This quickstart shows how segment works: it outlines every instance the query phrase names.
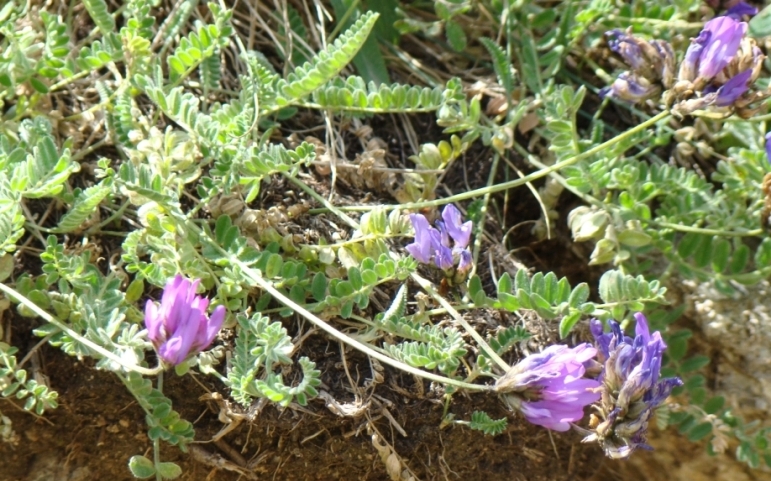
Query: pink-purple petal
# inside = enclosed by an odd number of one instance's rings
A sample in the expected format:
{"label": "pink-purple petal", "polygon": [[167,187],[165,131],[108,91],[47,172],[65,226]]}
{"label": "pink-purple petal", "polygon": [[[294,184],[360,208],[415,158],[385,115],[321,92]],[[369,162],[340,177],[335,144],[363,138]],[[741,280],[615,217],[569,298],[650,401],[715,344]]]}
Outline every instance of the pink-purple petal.
{"label": "pink-purple petal", "polygon": [[201,281],[197,279],[191,282],[178,274],[166,284],[159,306],[149,300],[145,307],[145,322],[148,332],[148,338],[165,364],[176,365],[184,361],[188,356],[196,354],[209,346],[224,322],[225,310],[223,306],[218,306],[210,318],[205,314],[210,302],[207,298],[196,295],[196,290]]}

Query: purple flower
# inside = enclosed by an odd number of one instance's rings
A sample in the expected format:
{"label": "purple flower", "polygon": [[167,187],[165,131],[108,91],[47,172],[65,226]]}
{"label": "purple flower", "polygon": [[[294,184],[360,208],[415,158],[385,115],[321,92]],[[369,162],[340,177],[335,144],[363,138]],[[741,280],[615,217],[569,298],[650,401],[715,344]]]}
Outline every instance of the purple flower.
{"label": "purple flower", "polygon": [[771,163],[771,132],[768,132],[765,136],[766,141],[765,146],[765,148],[767,156],[769,163]]}
{"label": "purple flower", "polygon": [[[454,206],[450,204],[445,207],[442,213],[442,219],[435,222],[436,227],[432,227],[423,214],[411,214],[410,218],[415,232],[414,242],[406,246],[408,252],[421,263],[429,263],[432,259],[436,266],[450,274],[456,283],[461,282],[470,269],[472,260],[470,251],[468,249],[472,227],[472,221],[462,222],[461,212]],[[454,273],[449,272],[457,265]]]}
{"label": "purple flower", "polygon": [[434,235],[439,233],[435,229],[430,226],[427,219],[422,214],[410,214],[410,218],[415,232],[415,241],[406,246],[407,251],[416,259],[420,262],[425,263],[430,262],[431,257],[434,252]]}
{"label": "purple flower", "polygon": [[611,332],[603,333],[601,321],[595,319],[589,324],[599,352],[598,359],[603,365],[601,394],[602,399],[597,408],[602,419],[591,434],[585,438],[585,442],[598,441],[608,456],[615,458],[627,457],[635,448],[648,448],[645,437],[648,421],[653,412],[669,395],[673,388],[682,384],[679,378],[660,379],[661,362],[666,346],[658,331],[651,333],[644,315],[638,312],[635,316],[637,322],[635,339],[625,336],[617,322],[609,321]]}
{"label": "purple flower", "polygon": [[[728,17],[723,16],[714,18],[706,23],[701,33],[693,42],[689,50],[696,44],[701,45],[698,61],[698,76],[704,79],[711,79],[724,69],[731,61],[736,54],[747,29],[747,24]],[[685,58],[689,58],[688,51]]]}
{"label": "purple flower", "polygon": [[684,58],[680,65],[680,69],[678,75],[679,80],[691,82],[695,79],[697,66],[699,60],[706,44],[712,33],[704,29],[700,33],[695,39],[691,39],[691,43],[686,51]]}
{"label": "purple flower", "polygon": [[572,348],[562,345],[552,345],[539,353],[528,356],[512,368],[496,382],[496,390],[501,393],[508,406],[521,412],[529,422],[557,431],[567,431],[573,422],[580,420],[584,414],[584,407],[600,398],[599,388],[601,384],[597,380],[583,378],[586,371],[586,367],[597,353],[596,349],[586,343]]}
{"label": "purple flower", "polygon": [[224,305],[216,307],[210,318],[205,314],[210,301],[197,295],[196,290],[200,282],[199,278],[192,282],[177,274],[173,279],[166,283],[159,307],[152,299],[147,302],[145,309],[145,322],[149,339],[163,362],[170,365],[177,365],[183,362],[188,356],[196,354],[207,348],[212,342],[223,324],[225,313]]}
{"label": "purple flower", "polygon": [[726,107],[735,103],[749,88],[749,82],[751,79],[753,73],[752,69],[748,69],[731,78],[722,86],[717,91],[717,95],[714,104],[719,107]]}
{"label": "purple flower", "polygon": [[758,13],[758,9],[750,5],[743,1],[740,1],[726,11],[725,16],[733,18],[737,20],[741,20],[744,15],[753,16]]}
{"label": "purple flower", "polygon": [[463,223],[461,213],[453,204],[448,204],[444,209],[442,213],[443,225],[455,243],[456,248],[464,249],[468,246],[472,229],[472,222],[470,221]]}
{"label": "purple flower", "polygon": [[605,33],[610,49],[619,55],[632,70],[633,74],[638,78],[643,78],[650,83],[656,83],[660,81],[667,88],[671,87],[674,76],[675,55],[670,44],[662,40],[645,40],[620,30],[612,30]]}
{"label": "purple flower", "polygon": [[636,38],[618,29],[614,29],[605,33],[610,49],[614,52],[620,55],[626,64],[636,71],[643,69],[649,68],[648,62]]}
{"label": "purple flower", "polygon": [[622,72],[611,86],[601,89],[599,93],[601,98],[610,97],[629,102],[635,103],[652,98],[660,92],[660,88],[652,84],[644,78],[629,72]]}

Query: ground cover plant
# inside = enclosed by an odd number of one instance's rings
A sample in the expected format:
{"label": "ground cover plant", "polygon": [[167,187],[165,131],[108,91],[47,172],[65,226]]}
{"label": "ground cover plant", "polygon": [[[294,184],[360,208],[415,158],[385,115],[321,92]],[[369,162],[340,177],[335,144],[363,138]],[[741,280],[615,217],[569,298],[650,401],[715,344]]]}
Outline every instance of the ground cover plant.
{"label": "ground cover plant", "polygon": [[[0,8],[0,439],[5,453],[0,472],[6,479],[40,479],[65,470],[69,479],[444,479],[449,478],[608,479],[620,460],[652,455],[649,437],[687,438],[697,450],[743,463],[754,477],[770,467],[769,422],[722,390],[717,359],[728,354],[707,342],[692,313],[696,288],[730,302],[763,297],[771,269],[771,138],[766,132],[769,67],[765,55],[771,12],[743,2],[477,1],[221,1],[103,0],[42,2],[11,0]],[[765,333],[769,324],[754,322],[751,332]]]}

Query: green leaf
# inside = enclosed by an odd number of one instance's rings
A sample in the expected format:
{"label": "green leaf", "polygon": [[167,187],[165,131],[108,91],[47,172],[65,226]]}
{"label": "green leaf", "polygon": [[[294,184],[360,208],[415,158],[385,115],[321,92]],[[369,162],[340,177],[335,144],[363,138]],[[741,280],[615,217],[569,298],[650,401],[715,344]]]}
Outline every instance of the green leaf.
{"label": "green leaf", "polygon": [[[493,62],[493,66],[500,84],[504,89],[505,92],[511,92],[514,87],[513,77],[512,72],[513,68],[509,59],[504,50],[491,39],[484,37],[480,37],[479,40],[489,52]],[[572,127],[569,127],[569,132],[572,133]]]}
{"label": "green leaf", "polygon": [[511,294],[512,292],[512,283],[510,275],[506,271],[501,277],[498,282],[498,286],[497,289],[500,294],[501,292]]}
{"label": "green leaf", "polygon": [[281,272],[283,265],[283,259],[281,255],[277,254],[270,254],[268,258],[265,270],[265,276],[268,278],[274,278],[278,277]]}
{"label": "green leaf", "polygon": [[694,259],[695,263],[698,267],[703,268],[709,264],[710,260],[713,257],[712,248],[713,250],[712,243],[713,238],[710,236],[703,235],[705,236],[701,236],[701,241],[694,255]]}
{"label": "green leaf", "polygon": [[112,191],[111,187],[101,184],[90,187],[81,192],[75,200],[72,207],[61,219],[57,227],[55,232],[60,233],[69,233],[79,228],[84,221],[95,212],[98,206],[107,196]]}
{"label": "green leaf", "polygon": [[465,50],[467,45],[467,37],[461,25],[451,20],[448,20],[445,25],[445,31],[448,42],[453,50],[457,52],[461,52]]}
{"label": "green leaf", "polygon": [[563,317],[559,325],[559,334],[561,339],[566,338],[576,323],[580,320],[581,316],[581,311],[573,311],[568,315]]}
{"label": "green leaf", "polygon": [[717,273],[721,273],[724,271],[728,264],[731,248],[730,242],[724,238],[716,238],[713,244],[713,249],[711,259],[711,265],[713,270]]}
{"label": "green leaf", "polygon": [[700,355],[696,355],[682,362],[679,371],[683,373],[687,373],[699,370],[710,363],[710,359],[708,356]]}
{"label": "green leaf", "polygon": [[343,319],[347,319],[351,317],[354,305],[354,301],[353,300],[349,300],[343,304],[340,310],[340,315]]}
{"label": "green leaf", "polygon": [[468,284],[469,296],[473,299],[480,294],[484,294],[483,286],[482,285],[481,280],[478,275],[475,275],[469,279]]}
{"label": "green leaf", "polygon": [[348,279],[351,283],[353,287],[356,291],[361,290],[363,286],[363,281],[362,277],[361,272],[358,267],[353,266],[348,269]]}
{"label": "green leaf", "polygon": [[762,10],[749,21],[749,36],[755,38],[759,39],[764,37],[771,36],[771,6],[768,6]]}
{"label": "green leaf", "polygon": [[500,308],[504,309],[510,312],[514,312],[520,308],[520,304],[518,298],[511,294],[504,292],[498,292],[498,300],[500,303]]}
{"label": "green leaf", "polygon": [[721,396],[714,396],[707,401],[704,405],[704,411],[708,414],[715,414],[719,412],[722,408],[725,402],[725,398]]}
{"label": "green leaf", "polygon": [[83,4],[94,22],[101,31],[102,35],[110,33],[115,30],[115,23],[108,9],[106,2],[103,0],[83,0]]}
{"label": "green leaf", "polygon": [[[376,84],[385,84],[390,83],[390,78],[387,66],[380,50],[379,44],[375,36],[369,35],[360,50],[354,57],[352,61],[358,73],[364,78],[367,83],[372,82]],[[351,0],[332,0],[331,3],[337,18],[343,18],[352,4]],[[381,17],[374,27],[375,32],[383,29],[385,27],[383,15],[389,15],[380,11],[378,13]],[[381,4],[389,2],[378,0],[369,10],[378,11]],[[354,24],[349,20],[343,27],[350,28]],[[394,12],[392,8],[390,12]]]}
{"label": "green leaf", "polygon": [[473,411],[469,427],[474,430],[482,431],[484,434],[494,436],[504,432],[507,426],[507,420],[505,417],[500,419],[494,420],[486,413],[483,411]]}
{"label": "green leaf", "polygon": [[280,78],[275,89],[282,94],[278,107],[284,107],[290,102],[308,95],[336,76],[352,59],[364,43],[379,15],[373,12],[367,12],[356,21],[353,26],[309,62],[291,72],[286,80]]}
{"label": "green leaf", "polygon": [[313,297],[316,301],[321,302],[325,300],[327,293],[327,279],[325,275],[319,272],[314,275],[311,285],[311,292]]}
{"label": "green leaf", "polygon": [[587,283],[581,283],[574,288],[569,297],[568,302],[569,306],[578,309],[588,300],[590,293],[589,287]]}
{"label": "green leaf", "polygon": [[132,474],[135,478],[144,479],[149,478],[154,475],[155,475],[156,471],[152,461],[144,456],[138,455],[130,457],[129,464],[129,468]]}
{"label": "green leaf", "polygon": [[181,475],[182,471],[181,467],[176,464],[172,462],[160,462],[157,467],[157,472],[165,479],[175,479]]}
{"label": "green leaf", "polygon": [[688,439],[692,442],[696,442],[704,438],[712,433],[713,428],[713,424],[709,422],[704,422],[697,425],[690,429],[687,434]]}
{"label": "green leaf", "polygon": [[677,247],[677,252],[680,257],[684,259],[688,258],[695,252],[698,247],[702,237],[701,235],[689,232],[685,234],[678,244]]}
{"label": "green leaf", "polygon": [[748,246],[744,244],[741,244],[735,249],[730,261],[729,266],[729,274],[738,274],[744,270],[749,260],[750,254],[750,250]]}
{"label": "green leaf", "polygon": [[33,88],[38,92],[42,94],[47,94],[49,91],[48,87],[43,82],[36,78],[32,77],[29,81]]}

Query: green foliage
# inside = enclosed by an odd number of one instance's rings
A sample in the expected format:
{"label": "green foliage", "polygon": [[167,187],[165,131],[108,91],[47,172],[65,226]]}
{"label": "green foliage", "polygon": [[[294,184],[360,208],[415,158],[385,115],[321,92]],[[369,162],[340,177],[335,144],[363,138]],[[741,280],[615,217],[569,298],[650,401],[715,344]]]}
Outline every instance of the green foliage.
{"label": "green foliage", "polygon": [[467,352],[465,344],[459,331],[452,327],[441,328],[405,317],[406,303],[406,286],[402,284],[390,308],[381,316],[376,317],[375,322],[378,329],[386,332],[392,336],[403,338],[409,340],[383,346],[394,358],[401,360],[414,367],[424,367],[428,369],[438,369],[449,376],[453,375],[460,365],[460,360]]}
{"label": "green foliage", "polygon": [[390,82],[388,70],[385,60],[380,50],[379,42],[389,29],[388,23],[399,3],[395,0],[378,0],[362,4],[345,0],[331,0],[335,15],[338,19],[349,18],[343,26],[348,29],[353,24],[352,20],[360,16],[362,11],[373,11],[378,13],[379,18],[373,29],[374,35],[369,35],[359,51],[354,57],[352,61],[357,70],[366,81],[378,84],[386,84]]}
{"label": "green foliage", "polygon": [[315,364],[306,357],[298,359],[302,372],[302,380],[294,386],[284,385],[281,373],[274,372],[282,365],[292,365],[291,357],[294,347],[285,329],[280,322],[270,322],[270,319],[257,313],[249,317],[238,315],[239,333],[225,384],[231,388],[233,398],[246,407],[250,405],[253,398],[264,397],[283,406],[287,406],[295,399],[300,405],[306,405],[309,398],[317,396],[316,386],[320,384],[320,371],[315,369]]}
{"label": "green foliage", "polygon": [[70,175],[80,169],[79,164],[71,159],[70,149],[66,147],[60,151],[51,132],[51,125],[49,120],[42,116],[32,119],[26,119],[20,123],[18,140],[0,134],[0,173],[10,181],[10,188],[25,198],[32,199],[56,196],[61,192]]}
{"label": "green foliage", "polygon": [[27,379],[27,371],[17,368],[17,361],[15,355],[19,349],[0,341],[0,395],[4,398],[14,397],[19,400],[25,400],[23,408],[28,411],[33,411],[40,416],[47,410],[54,409],[58,406],[58,393],[49,389],[47,385],[40,383],[34,379]]}
{"label": "green foliage", "polygon": [[[560,336],[565,338],[582,315],[596,314],[596,308],[594,303],[588,302],[589,294],[589,286],[583,282],[572,289],[567,278],[558,279],[555,274],[550,272],[545,275],[539,272],[529,277],[525,270],[519,270],[513,281],[507,272],[498,280],[497,300],[492,303],[493,307],[514,312],[520,309],[530,309],[535,311],[541,316],[547,319],[553,319],[562,316],[559,328]],[[469,291],[476,304],[478,295],[470,282]]]}
{"label": "green foliage", "polygon": [[177,84],[195,68],[207,59],[218,53],[220,48],[228,46],[228,37],[234,32],[228,23],[232,13],[228,10],[220,10],[215,4],[210,4],[210,9],[215,17],[215,25],[199,25],[197,30],[182,38],[179,45],[167,59],[169,70],[169,81],[173,84]]}
{"label": "green foliage", "polygon": [[362,77],[352,76],[344,80],[339,78],[334,79],[325,86],[313,92],[313,101],[320,107],[329,108],[339,111],[370,113],[413,113],[434,111],[442,105],[443,97],[443,89],[412,86],[399,84],[376,84],[372,82],[366,83]]}
{"label": "green foliage", "polygon": [[[506,353],[517,344],[528,340],[532,336],[526,329],[520,326],[502,328],[496,335],[491,337],[488,341],[489,346],[493,349],[495,353],[501,356]],[[493,364],[485,352],[479,352],[477,359],[477,365],[482,372],[491,373]]]}
{"label": "green foliage", "polygon": [[295,177],[301,166],[306,166],[315,159],[315,151],[311,144],[303,142],[295,149],[290,150],[279,144],[274,144],[267,146],[254,146],[246,150],[243,155],[244,159],[241,163],[241,169],[240,184],[247,188],[246,203],[251,202],[258,196],[261,181],[276,173],[288,173]]}
{"label": "green foliage", "polygon": [[[440,372],[453,380],[466,373],[468,382],[495,371],[487,350],[435,314],[420,296],[413,304],[406,281],[418,266],[400,247],[410,233],[409,219],[394,207],[375,207],[341,221],[324,208],[340,196],[312,191],[306,172],[325,148],[293,138],[277,141],[318,110],[352,123],[378,128],[383,114],[436,113],[437,123],[451,138],[412,145],[410,172],[387,172],[399,187],[391,194],[403,204],[440,198],[440,179],[464,154],[489,145],[500,158],[511,159],[511,148],[538,167],[532,178],[546,175],[543,165],[566,164],[549,182],[565,187],[585,201],[567,220],[576,240],[597,242],[589,264],[614,264],[599,280],[601,304],[590,302],[588,284],[574,286],[552,273],[502,275],[493,294],[485,291],[488,280],[473,275],[465,286],[454,283],[444,297],[471,316],[483,308],[519,313],[525,308],[554,323],[563,339],[585,317],[628,319],[630,313],[665,303],[666,282],[674,277],[712,283],[723,294],[732,295],[771,276],[771,242],[758,226],[764,200],[761,184],[768,169],[762,146],[763,124],[732,122],[714,130],[704,118],[694,122],[694,132],[706,125],[715,137],[698,152],[722,155],[711,178],[655,154],[689,134],[684,127],[673,136],[669,124],[618,136],[598,149],[614,132],[593,109],[582,110],[587,89],[563,68],[563,58],[584,62],[585,52],[606,48],[600,39],[605,28],[631,28],[651,37],[688,36],[698,4],[693,0],[616,3],[594,0],[580,7],[571,1],[548,7],[526,2],[504,12],[505,2],[489,2],[483,27],[468,21],[480,12],[477,3],[461,0],[409,6],[392,0],[360,3],[332,0],[336,21],[320,32],[293,5],[266,18],[282,45],[249,42],[247,52],[230,23],[232,12],[213,3],[204,12],[195,0],[175,2],[161,23],[153,0],[129,0],[113,7],[102,0],[88,0],[83,5],[93,24],[89,34],[66,23],[70,17],[45,5],[30,11],[22,1],[9,1],[0,8],[0,258],[0,278],[63,324],[44,323],[34,332],[72,356],[95,359],[97,368],[116,372],[146,412],[150,439],[184,446],[193,440],[192,425],[172,410],[171,401],[134,371],[148,372],[144,354],[150,346],[140,324],[146,285],[162,286],[176,273],[195,278],[238,319],[226,381],[233,399],[246,406],[259,397],[284,406],[314,398],[321,376],[311,359],[300,357],[285,326],[260,314],[304,315],[325,328],[342,319],[361,330],[343,333],[408,366]],[[690,401],[683,411],[662,413],[661,424],[674,424],[692,441],[720,436],[726,425],[739,442],[737,457],[754,466],[769,459],[768,429],[733,417],[721,396],[710,396],[702,372],[710,358],[687,349],[691,331],[673,327],[661,322],[667,344],[666,370],[687,380],[680,393]],[[25,399],[25,408],[39,412],[56,406],[56,395],[16,367],[15,348],[0,343],[0,386],[3,396]],[[477,88],[457,65],[438,80],[430,68],[415,68],[421,57],[403,47],[413,32],[441,62],[460,51],[488,78],[494,73],[499,84]],[[274,205],[279,181],[304,188],[318,203],[296,224],[289,216],[251,225],[248,217],[284,206]],[[530,337],[525,328],[509,326],[483,335],[499,357]],[[135,477],[177,478],[180,467],[135,455],[128,464]],[[475,411],[469,427],[494,435],[505,431],[506,422]],[[40,248],[40,269],[18,274],[12,254],[24,244],[24,256]],[[122,239],[119,256],[104,263],[92,244],[107,235]],[[358,147],[345,136],[327,135],[325,155],[350,155]],[[374,315],[373,296],[399,290],[384,314]],[[498,206],[481,199],[497,186],[475,192],[475,212],[494,212]],[[508,104],[493,114],[485,113],[486,96],[502,94]],[[212,376],[216,354],[205,353],[198,367]],[[403,79],[420,78],[420,85],[389,82],[389,71]],[[332,241],[315,223],[336,226]],[[23,303],[16,308],[20,316],[38,316]],[[293,301],[278,304],[265,286]],[[602,65],[579,63],[603,78]],[[237,204],[237,209],[216,211],[216,202]],[[275,71],[277,51],[289,75]],[[334,42],[315,47],[317,34],[330,39]],[[555,207],[543,196],[547,219]],[[94,345],[125,361],[114,362]],[[360,75],[345,76],[352,64]],[[390,202],[379,195],[372,204]],[[476,351],[476,364],[465,358]],[[61,101],[72,91],[75,101]]]}
{"label": "green foliage", "polygon": [[285,107],[295,101],[312,93],[339,73],[352,59],[362,46],[377,19],[378,15],[372,12],[367,12],[358,19],[350,28],[323,51],[318,54],[309,62],[297,67],[286,79],[279,79],[276,85],[276,91],[280,94],[276,98],[276,106]]}
{"label": "green foliage", "polygon": [[101,30],[102,34],[109,34],[115,30],[115,23],[108,9],[106,2],[103,0],[84,0],[83,3],[90,16],[98,28]]}
{"label": "green foliage", "polygon": [[[610,317],[617,319],[623,319],[628,311],[644,311],[644,303],[666,304],[665,294],[667,289],[661,285],[658,280],[648,281],[641,275],[636,277],[612,269],[604,273],[600,280],[599,287],[599,294],[601,298],[610,308]],[[602,312],[596,312],[597,317],[604,317]]]}
{"label": "green foliage", "polygon": [[495,71],[499,82],[506,92],[511,92],[514,87],[514,83],[512,71],[513,67],[509,59],[504,50],[490,39],[485,37],[483,37],[478,40],[485,46],[492,58]]}
{"label": "green foliage", "polygon": [[0,178],[0,252],[14,252],[16,249],[16,243],[24,233],[24,218],[21,207],[19,193],[11,188],[10,181],[6,178]]}
{"label": "green foliage", "polygon": [[488,414],[483,411],[473,411],[469,427],[474,430],[481,431],[486,435],[495,436],[504,432],[507,427],[507,419],[503,418],[495,420],[491,418]]}
{"label": "green foliage", "polygon": [[152,382],[134,371],[121,378],[126,386],[146,413],[146,421],[149,428],[148,437],[152,440],[162,440],[170,444],[179,446],[183,451],[187,451],[187,445],[194,440],[194,430],[191,423],[181,418],[179,414],[172,409],[172,402],[157,389],[152,386]]}
{"label": "green foliage", "polygon": [[86,45],[79,51],[77,62],[81,70],[97,70],[112,62],[116,62],[122,60],[124,56],[123,48],[120,36],[115,33],[107,33],[100,39],[94,40],[90,45]]}
{"label": "green foliage", "polygon": [[57,227],[56,232],[63,233],[71,232],[79,228],[84,221],[96,211],[99,205],[112,191],[109,181],[103,181],[102,183],[88,188],[78,193],[71,208],[61,219]]}

